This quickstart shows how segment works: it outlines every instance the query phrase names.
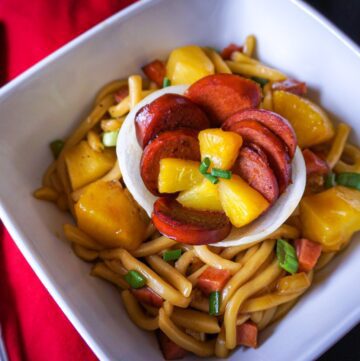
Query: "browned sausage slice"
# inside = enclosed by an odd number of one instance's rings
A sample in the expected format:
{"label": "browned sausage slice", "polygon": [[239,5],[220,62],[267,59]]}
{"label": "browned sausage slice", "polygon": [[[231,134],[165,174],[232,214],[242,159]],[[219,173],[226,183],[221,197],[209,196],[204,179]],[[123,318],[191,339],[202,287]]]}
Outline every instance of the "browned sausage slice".
{"label": "browned sausage slice", "polygon": [[162,87],[163,85],[163,80],[166,75],[166,68],[165,63],[160,60],[156,59],[150,63],[146,64],[142,69],[143,71],[149,79],[157,84],[157,86]]}
{"label": "browned sausage slice", "polygon": [[296,135],[293,129],[287,120],[278,114],[267,110],[253,109],[248,109],[241,111],[234,114],[229,118],[228,118],[224,124],[224,128],[231,127],[231,124],[242,121],[247,120],[255,120],[259,122],[268,128],[274,133],[281,139],[283,140],[287,147],[290,156],[292,159],[295,153],[297,144],[297,140]]}
{"label": "browned sausage slice", "polygon": [[145,185],[150,192],[159,197],[158,186],[158,177],[160,169],[160,160],[163,158],[174,158],[194,160],[200,160],[200,153],[199,144],[197,136],[198,132],[194,130],[186,129],[178,130],[165,132],[161,134],[146,146],[142,155],[140,167],[140,171],[142,179]]}
{"label": "browned sausage slice", "polygon": [[279,187],[279,192],[282,193],[290,182],[291,180],[291,168],[290,159],[283,142],[270,130],[258,122],[253,120],[245,120],[227,126],[225,130],[236,132],[243,137],[245,144],[255,144],[261,148],[265,153],[274,172],[278,181]]}
{"label": "browned sausage slice", "polygon": [[210,124],[209,120],[204,112],[199,107],[186,97],[176,94],[164,94],[152,102],[146,105],[139,110],[135,117],[136,136],[141,147],[143,148],[160,133],[181,128],[188,128],[198,130],[209,128]]}
{"label": "browned sausage slice", "polygon": [[240,149],[239,155],[233,167],[232,171],[236,174],[240,175],[248,184],[262,194],[271,204],[275,202],[279,195],[279,190],[276,178],[270,166],[266,155],[261,148],[254,144],[247,145]]}
{"label": "browned sausage slice", "polygon": [[153,223],[160,233],[179,242],[196,245],[214,243],[222,240],[228,236],[232,227],[228,218],[223,212],[205,211],[196,210],[184,207],[174,199],[170,198],[160,198],[155,202],[152,217]]}
{"label": "browned sausage slice", "polygon": [[236,112],[248,108],[257,107],[261,99],[261,90],[258,84],[250,80],[236,75],[228,74],[217,74],[210,75],[199,80],[190,86],[185,95],[189,97],[194,102],[201,106],[211,118],[215,126],[221,125],[227,118]]}

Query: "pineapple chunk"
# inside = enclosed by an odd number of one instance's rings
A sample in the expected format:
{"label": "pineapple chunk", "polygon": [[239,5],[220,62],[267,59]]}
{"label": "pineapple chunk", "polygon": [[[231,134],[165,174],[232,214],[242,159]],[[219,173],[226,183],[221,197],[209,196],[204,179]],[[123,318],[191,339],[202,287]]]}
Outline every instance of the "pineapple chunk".
{"label": "pineapple chunk", "polygon": [[86,141],[82,141],[65,152],[65,161],[71,185],[73,190],[76,190],[98,179],[108,172],[113,167],[116,160],[116,156],[113,149],[106,149],[102,152],[97,152],[92,149]]}
{"label": "pineapple chunk", "polygon": [[199,162],[192,161],[173,158],[164,158],[160,160],[160,170],[158,178],[158,188],[160,193],[173,193],[189,189],[198,184],[202,182],[203,176],[199,170]]}
{"label": "pineapple chunk", "polygon": [[204,177],[202,183],[199,184],[188,190],[181,192],[177,198],[177,201],[185,207],[191,208],[199,210],[210,211],[223,211],[218,192],[217,186],[213,184]]}
{"label": "pineapple chunk", "polygon": [[212,167],[220,168],[226,170],[230,169],[233,165],[238,155],[239,150],[242,145],[243,141],[241,136],[234,132],[224,131],[220,129],[207,129],[200,132],[198,136],[200,145],[200,150],[202,158],[209,157],[212,163]]}
{"label": "pineapple chunk", "polygon": [[285,117],[290,122],[294,129],[297,137],[298,143],[300,148],[307,148],[330,140],[334,135],[334,127],[330,120],[323,110],[317,105],[306,99],[294,94],[284,91],[275,91],[273,94],[273,103],[274,111]]}
{"label": "pineapple chunk", "polygon": [[258,192],[247,184],[243,179],[236,175],[232,175],[231,180],[220,179],[218,186],[219,194],[222,207],[232,224],[236,227],[241,227],[251,222],[261,215],[269,206],[269,202]]}
{"label": "pineapple chunk", "polygon": [[75,204],[75,212],[79,228],[101,244],[107,247],[121,247],[130,250],[136,249],[144,239],[146,229],[148,225],[149,221],[146,216],[133,199],[129,192],[123,189],[119,183],[115,181],[109,182],[97,181],[87,187],[85,191],[81,196],[79,201]]}
{"label": "pineapple chunk", "polygon": [[300,204],[300,217],[302,225],[303,236],[315,242],[321,243],[324,251],[336,251],[349,241],[353,233],[360,230],[360,191],[340,186],[337,186],[320,193],[307,196],[303,198]]}
{"label": "pineapple chunk", "polygon": [[214,74],[214,65],[201,48],[197,46],[191,45],[174,49],[170,55],[167,64],[167,76],[170,80],[172,85],[187,84],[191,84],[204,77],[211,74]]}

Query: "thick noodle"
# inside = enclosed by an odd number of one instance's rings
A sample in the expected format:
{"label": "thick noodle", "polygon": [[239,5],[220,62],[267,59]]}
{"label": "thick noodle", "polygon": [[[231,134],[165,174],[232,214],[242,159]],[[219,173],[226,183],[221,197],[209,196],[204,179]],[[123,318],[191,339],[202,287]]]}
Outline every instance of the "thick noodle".
{"label": "thick noodle", "polygon": [[[137,249],[130,251],[121,248],[109,249],[84,232],[77,226],[69,223],[64,225],[64,234],[76,256],[87,262],[92,262],[91,275],[111,283],[120,291],[124,307],[130,318],[139,328],[148,331],[160,330],[179,346],[197,356],[226,358],[237,345],[237,327],[247,322],[254,322],[260,331],[286,314],[311,286],[314,272],[300,272],[290,276],[279,266],[275,251],[276,239],[295,240],[301,237],[301,216],[299,206],[289,219],[270,235],[253,238],[251,243],[229,247],[219,243],[215,245],[189,245],[179,243],[159,233],[151,222],[146,231],[145,241]],[[155,99],[159,93],[149,95],[159,88],[154,82],[150,82],[136,74],[121,80],[115,80],[107,84],[97,93],[93,109],[68,137],[58,158],[49,165],[42,178],[42,187],[33,192],[36,198],[54,203],[60,210],[74,212],[74,206],[91,184],[100,181],[117,181],[126,193],[131,190],[125,170],[123,180],[120,168],[123,164],[134,166],[134,149],[131,143],[117,147],[119,161],[105,175],[78,189],[72,189],[65,160],[68,151],[84,139],[94,152],[101,152],[105,149],[100,136],[101,132],[117,131],[121,128],[120,134],[129,126],[125,120],[133,117],[145,97]],[[283,73],[267,66],[253,58],[256,44],[255,36],[251,35],[246,38],[242,51],[233,51],[228,61],[212,48],[202,48],[214,66],[215,73],[238,74],[248,78],[256,76],[269,80],[263,87],[263,98],[259,108],[273,110],[272,82],[288,79]],[[337,172],[360,172],[360,148],[347,143],[351,128],[344,123],[339,123],[335,137],[323,147],[328,150],[326,158],[329,168]],[[220,291],[220,304],[217,316],[208,314],[212,307],[203,287],[207,280],[198,285],[199,276],[209,267],[230,272],[230,277]],[[124,277],[131,269],[139,273],[146,279],[146,287],[133,292]],[[324,267],[336,256],[338,252],[322,252],[314,269],[318,271]],[[181,250],[182,254],[176,260],[165,262],[164,253],[171,250]],[[188,86],[175,86],[159,91],[163,94],[170,93],[183,94]],[[115,94],[120,90],[125,93],[119,103],[115,102]],[[150,217],[152,207],[144,206]],[[148,203],[152,205],[155,198],[150,196]],[[271,232],[277,225],[267,229]]]}

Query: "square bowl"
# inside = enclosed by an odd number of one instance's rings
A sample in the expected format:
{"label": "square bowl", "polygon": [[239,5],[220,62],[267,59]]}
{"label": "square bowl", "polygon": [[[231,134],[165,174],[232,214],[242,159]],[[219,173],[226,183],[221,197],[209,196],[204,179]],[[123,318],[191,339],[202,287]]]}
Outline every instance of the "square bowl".
{"label": "square bowl", "polygon": [[[136,328],[128,318],[122,307],[118,292],[100,280],[89,277],[89,265],[78,260],[73,254],[61,231],[62,224],[70,218],[60,213],[50,203],[35,201],[31,192],[40,185],[43,172],[51,160],[48,148],[49,141],[69,133],[90,108],[97,90],[106,82],[138,72],[141,66],[151,59],[164,56],[174,47],[190,43],[220,48],[231,42],[241,43],[247,34],[255,34],[259,42],[258,55],[262,61],[306,82],[310,89],[310,98],[320,103],[335,121],[340,119],[353,126],[352,141],[360,144],[360,103],[357,98],[357,91],[360,80],[360,57],[358,48],[326,20],[302,2],[282,0],[147,0],[137,3],[103,22],[56,52],[23,74],[0,90],[0,168],[1,172],[0,193],[0,216],[23,254],[61,308],[99,358],[103,360],[130,360],[137,361],[162,359],[154,337]],[[355,241],[324,270],[319,273],[312,288],[283,320],[262,332],[259,349],[238,350],[228,359],[255,360],[312,360],[321,354],[360,320],[360,289],[355,287],[359,273],[360,245]]]}

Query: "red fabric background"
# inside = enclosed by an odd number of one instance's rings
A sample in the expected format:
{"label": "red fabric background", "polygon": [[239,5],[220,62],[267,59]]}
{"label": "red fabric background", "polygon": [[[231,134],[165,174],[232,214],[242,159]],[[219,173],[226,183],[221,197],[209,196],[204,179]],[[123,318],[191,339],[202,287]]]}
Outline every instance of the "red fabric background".
{"label": "red fabric background", "polygon": [[[0,325],[10,361],[30,360],[39,361],[68,361],[79,360],[83,361],[96,360],[95,356],[66,318],[34,273],[19,251],[0,221]],[[62,0],[58,1],[42,0],[0,0],[0,85],[13,78],[61,46],[104,19],[135,1],[133,0]]]}

